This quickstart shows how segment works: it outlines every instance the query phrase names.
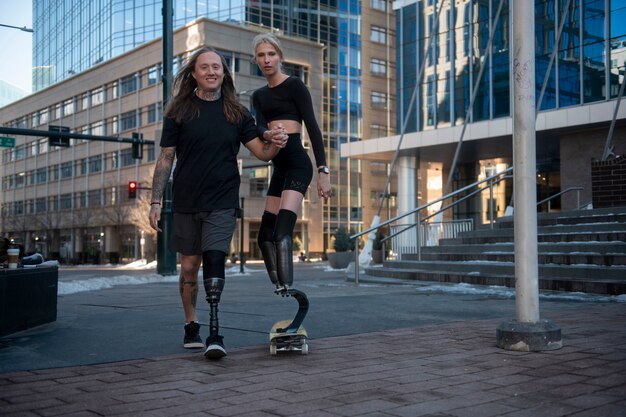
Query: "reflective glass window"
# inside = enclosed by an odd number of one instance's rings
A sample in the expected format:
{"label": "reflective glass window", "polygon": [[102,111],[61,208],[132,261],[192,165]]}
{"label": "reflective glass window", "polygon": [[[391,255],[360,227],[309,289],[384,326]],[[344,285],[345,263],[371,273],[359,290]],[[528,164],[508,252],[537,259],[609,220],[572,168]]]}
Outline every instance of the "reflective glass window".
{"label": "reflective glass window", "polygon": [[[583,59],[582,63],[583,79],[583,99],[584,103],[604,100],[606,91],[605,84],[605,57],[605,25],[606,17],[604,0],[583,0],[582,4],[583,30]],[[623,22],[623,26],[626,27],[626,22]]]}

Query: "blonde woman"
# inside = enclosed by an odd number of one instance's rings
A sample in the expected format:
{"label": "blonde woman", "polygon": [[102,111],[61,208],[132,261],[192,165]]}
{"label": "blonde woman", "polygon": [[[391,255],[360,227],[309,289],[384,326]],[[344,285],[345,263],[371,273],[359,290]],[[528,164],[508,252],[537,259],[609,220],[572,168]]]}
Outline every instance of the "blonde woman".
{"label": "blonde woman", "polygon": [[253,39],[253,46],[255,61],[267,80],[267,85],[253,92],[252,100],[256,115],[258,136],[270,141],[277,130],[283,132],[289,136],[286,146],[273,158],[273,172],[270,182],[259,234],[258,242],[271,280],[276,286],[278,293],[285,294],[293,284],[292,243],[294,229],[301,204],[313,176],[313,166],[303,146],[301,138],[302,124],[306,127],[313,148],[317,177],[317,195],[326,201],[332,194],[330,182],[330,173],[327,165],[321,131],[315,118],[310,92],[300,79],[285,74],[282,69],[283,52],[279,41],[273,34],[260,34]]}

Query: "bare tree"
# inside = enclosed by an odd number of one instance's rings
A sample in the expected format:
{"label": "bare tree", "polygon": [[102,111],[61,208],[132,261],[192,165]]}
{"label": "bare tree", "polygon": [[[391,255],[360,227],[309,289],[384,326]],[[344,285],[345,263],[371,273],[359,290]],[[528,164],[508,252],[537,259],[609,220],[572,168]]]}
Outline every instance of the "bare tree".
{"label": "bare tree", "polygon": [[150,226],[149,219],[150,196],[146,193],[141,193],[137,199],[137,204],[131,207],[128,219],[135,226],[146,235],[156,239],[156,231]]}

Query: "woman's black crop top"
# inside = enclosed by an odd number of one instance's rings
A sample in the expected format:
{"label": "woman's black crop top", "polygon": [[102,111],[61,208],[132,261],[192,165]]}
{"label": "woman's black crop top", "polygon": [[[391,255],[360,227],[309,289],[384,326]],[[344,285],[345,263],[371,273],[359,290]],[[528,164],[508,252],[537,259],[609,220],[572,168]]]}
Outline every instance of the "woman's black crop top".
{"label": "woman's black crop top", "polygon": [[305,124],[312,146],[317,166],[326,166],[326,161],[321,131],[315,118],[311,96],[307,88],[299,78],[290,76],[280,84],[272,88],[267,85],[256,90],[252,96],[253,105],[255,110],[259,137],[262,138],[263,133],[268,130],[268,123],[277,120],[293,120]]}

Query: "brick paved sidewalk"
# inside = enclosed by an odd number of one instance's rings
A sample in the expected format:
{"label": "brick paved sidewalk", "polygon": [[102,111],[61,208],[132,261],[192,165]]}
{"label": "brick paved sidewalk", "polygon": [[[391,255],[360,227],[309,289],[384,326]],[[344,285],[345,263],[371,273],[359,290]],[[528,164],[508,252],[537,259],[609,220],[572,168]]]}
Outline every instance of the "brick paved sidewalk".
{"label": "brick paved sidewalk", "polygon": [[268,346],[234,349],[220,362],[209,362],[199,353],[89,366],[0,374],[0,415],[5,416],[281,416],[494,416],[558,416],[595,417],[626,416],[626,306],[622,304],[581,304],[580,309],[567,316],[544,316],[561,327],[564,347],[557,351],[534,353],[510,352],[495,348],[495,329],[501,320],[471,321],[312,340],[310,355],[288,354],[270,357]]}

